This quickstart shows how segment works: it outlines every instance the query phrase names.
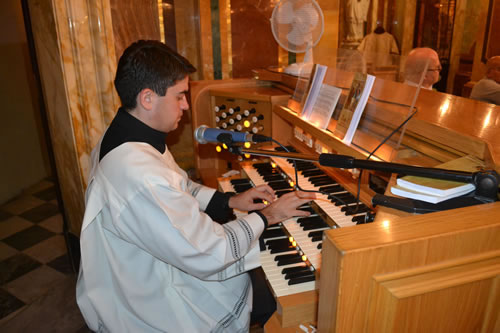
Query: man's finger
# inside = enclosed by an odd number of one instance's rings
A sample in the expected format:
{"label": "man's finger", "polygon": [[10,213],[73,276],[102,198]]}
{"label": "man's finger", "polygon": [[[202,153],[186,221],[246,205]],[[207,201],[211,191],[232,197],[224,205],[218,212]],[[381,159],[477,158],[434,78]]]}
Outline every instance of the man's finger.
{"label": "man's finger", "polygon": [[307,211],[299,210],[295,210],[293,214],[293,216],[299,217],[297,216],[303,217],[311,215],[311,213]]}
{"label": "man's finger", "polygon": [[312,192],[297,191],[295,192],[299,198],[308,199],[316,199],[316,193]]}
{"label": "man's finger", "polygon": [[260,210],[264,209],[266,206],[267,205],[263,203],[259,203],[257,204],[253,204],[249,206],[249,211]]}
{"label": "man's finger", "polygon": [[255,188],[257,191],[270,194],[270,195],[274,196],[275,194],[274,190],[268,185],[263,184],[256,187]]}

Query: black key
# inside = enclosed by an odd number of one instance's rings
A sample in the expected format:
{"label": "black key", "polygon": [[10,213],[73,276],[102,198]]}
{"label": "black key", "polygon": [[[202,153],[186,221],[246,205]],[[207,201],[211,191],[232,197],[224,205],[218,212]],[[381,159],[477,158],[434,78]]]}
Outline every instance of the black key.
{"label": "black key", "polygon": [[327,227],[328,226],[323,220],[321,223],[309,224],[303,226],[303,230],[306,231],[318,229]]}
{"label": "black key", "polygon": [[319,187],[331,184],[334,183],[330,180],[323,180],[321,181],[317,181],[314,183],[313,184],[314,186]]}
{"label": "black key", "polygon": [[366,215],[360,215],[356,216],[352,218],[352,222],[355,222],[357,224],[363,224],[367,223],[365,221]]}
{"label": "black key", "polygon": [[284,274],[296,272],[306,270],[310,271],[308,266],[304,264],[303,266],[299,266],[289,267],[282,269],[281,273]]}
{"label": "black key", "polygon": [[240,193],[245,192],[247,190],[252,188],[253,186],[250,184],[242,184],[240,185],[233,185],[235,192]]}
{"label": "black key", "polygon": [[261,170],[257,170],[258,174],[262,176],[262,177],[272,175],[277,175],[281,174],[280,170],[276,169],[272,169],[266,170],[268,169],[263,169]]}
{"label": "black key", "polygon": [[287,193],[289,193],[293,191],[293,189],[289,189],[291,190],[281,190],[275,191],[275,193],[278,198]]}
{"label": "black key", "polygon": [[307,282],[312,281],[313,281],[316,279],[314,274],[311,275],[303,277],[296,278],[294,279],[290,279],[288,283],[288,285],[293,285]]}
{"label": "black key", "polygon": [[269,174],[271,175],[267,175],[263,176],[263,179],[267,182],[274,181],[283,180],[283,176],[280,174]]}
{"label": "black key", "polygon": [[315,216],[302,217],[297,219],[297,223],[298,223],[301,225],[309,223],[315,223],[313,222],[323,221],[321,217],[318,215],[313,215]]}
{"label": "black key", "polygon": [[319,191],[327,193],[333,193],[338,192],[345,191],[343,187],[341,185],[335,184],[336,185],[321,186],[319,189]]}
{"label": "black key", "polygon": [[319,237],[317,236],[321,237],[323,236],[324,230],[319,230],[321,231],[316,231],[310,232],[308,233],[308,237],[312,238],[315,237]]}
{"label": "black key", "polygon": [[296,165],[298,166],[296,167],[298,171],[303,171],[315,169],[318,168],[314,165],[312,164],[310,165],[304,165],[300,166]]}
{"label": "black key", "polygon": [[[346,207],[350,207],[349,208],[346,212],[345,210],[345,215],[347,216],[364,213],[368,212],[371,209],[367,207],[361,208],[363,207],[359,207],[356,211],[356,205],[351,205],[353,206],[348,206]],[[345,208],[346,206],[345,206],[341,208]]]}
{"label": "black key", "polygon": [[314,242],[322,241],[323,239],[323,237],[321,236],[315,236],[311,238],[311,241]]}
{"label": "black key", "polygon": [[268,183],[268,184],[272,189],[276,191],[276,190],[291,189],[291,187],[289,183],[283,180],[281,181],[273,181]]}
{"label": "black key", "polygon": [[316,182],[320,182],[325,180],[329,180],[332,183],[336,183],[327,175],[322,175],[318,176],[310,177],[309,176],[308,181],[314,184]]}
{"label": "black key", "polygon": [[244,178],[240,178],[236,179],[232,179],[231,178],[230,183],[234,185],[237,184],[250,184],[250,181],[248,179]]}
{"label": "black key", "polygon": [[318,243],[317,249],[322,249],[322,243],[320,243],[319,245]]}
{"label": "black key", "polygon": [[262,233],[261,237],[264,239],[281,237],[285,237],[286,235],[283,229],[281,228],[278,228],[274,229],[267,229]]}
{"label": "black key", "polygon": [[336,203],[338,202],[340,206],[340,204],[349,203],[348,201],[353,199],[353,197],[355,201],[355,197],[351,194],[348,192],[344,192],[342,193],[338,193],[330,194],[330,199],[332,203]]}
{"label": "black key", "polygon": [[302,174],[305,177],[310,177],[314,176],[325,175],[325,174],[322,170],[318,169],[310,169],[312,170],[303,171]]}
{"label": "black key", "polygon": [[286,246],[278,247],[279,246],[273,247],[270,251],[270,253],[273,254],[287,252],[294,250],[296,250],[296,248],[289,244],[289,246],[284,247]]}
{"label": "black key", "polygon": [[267,240],[265,243],[268,248],[271,249],[275,247],[277,248],[282,247],[288,247],[288,245],[290,245],[289,239],[287,237],[285,238],[281,238],[277,239]]}
{"label": "black key", "polygon": [[263,200],[261,199],[253,199],[253,202],[254,204],[263,203]]}
{"label": "black key", "polygon": [[309,276],[314,273],[310,271],[309,270],[308,268],[307,270],[290,273],[285,274],[285,279],[288,280],[302,277]]}
{"label": "black key", "polygon": [[303,262],[302,261],[301,255],[297,254],[293,254],[279,255],[275,257],[275,261],[276,261],[279,263],[276,265],[281,266],[287,265],[290,264]]}

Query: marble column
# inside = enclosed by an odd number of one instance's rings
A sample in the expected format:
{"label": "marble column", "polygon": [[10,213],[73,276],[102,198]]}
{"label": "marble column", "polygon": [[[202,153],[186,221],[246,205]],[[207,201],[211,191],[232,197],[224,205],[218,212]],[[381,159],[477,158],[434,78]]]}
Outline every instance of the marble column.
{"label": "marble column", "polygon": [[90,164],[90,152],[97,143],[104,130],[111,120],[119,105],[119,101],[114,91],[112,82],[116,65],[116,58],[109,0],[29,0],[28,2],[38,63],[42,81],[43,91],[48,117],[50,134],[56,162],[57,174],[62,194],[66,219],[71,233],[79,235],[84,209],[84,196]]}

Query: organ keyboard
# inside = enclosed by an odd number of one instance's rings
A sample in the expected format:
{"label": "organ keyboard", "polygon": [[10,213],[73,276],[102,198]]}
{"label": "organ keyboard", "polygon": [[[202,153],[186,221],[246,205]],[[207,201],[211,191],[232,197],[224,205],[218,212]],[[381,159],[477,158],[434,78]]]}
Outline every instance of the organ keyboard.
{"label": "organ keyboard", "polygon": [[[314,208],[308,205],[298,208],[310,211],[312,215],[305,217],[288,219],[279,224],[268,227],[262,235],[261,260],[262,267],[274,295],[278,297],[297,294],[319,288],[317,272],[321,266],[321,252],[323,235],[324,231],[333,228],[353,226],[371,221],[370,209],[361,202],[354,213],[357,204],[354,196],[346,190],[334,179],[327,175],[313,163],[307,162],[297,162],[298,178],[295,178],[294,166],[291,161],[280,158],[274,158],[269,162],[245,162],[241,164],[242,172],[246,179],[219,179],[219,188],[223,191],[243,192],[251,187],[266,184],[272,187],[278,197],[293,190],[297,181],[301,189],[312,191],[324,191],[325,194],[318,194],[314,201]],[[245,212],[235,212],[239,215]]]}

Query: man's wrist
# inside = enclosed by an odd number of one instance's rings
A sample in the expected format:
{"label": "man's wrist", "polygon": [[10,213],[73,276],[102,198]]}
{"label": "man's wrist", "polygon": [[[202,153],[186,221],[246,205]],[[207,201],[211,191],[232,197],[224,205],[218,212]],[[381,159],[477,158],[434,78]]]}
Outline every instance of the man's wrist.
{"label": "man's wrist", "polygon": [[264,224],[264,228],[265,230],[268,226],[268,220],[266,216],[260,211],[253,211],[249,213],[255,213],[260,216]]}

